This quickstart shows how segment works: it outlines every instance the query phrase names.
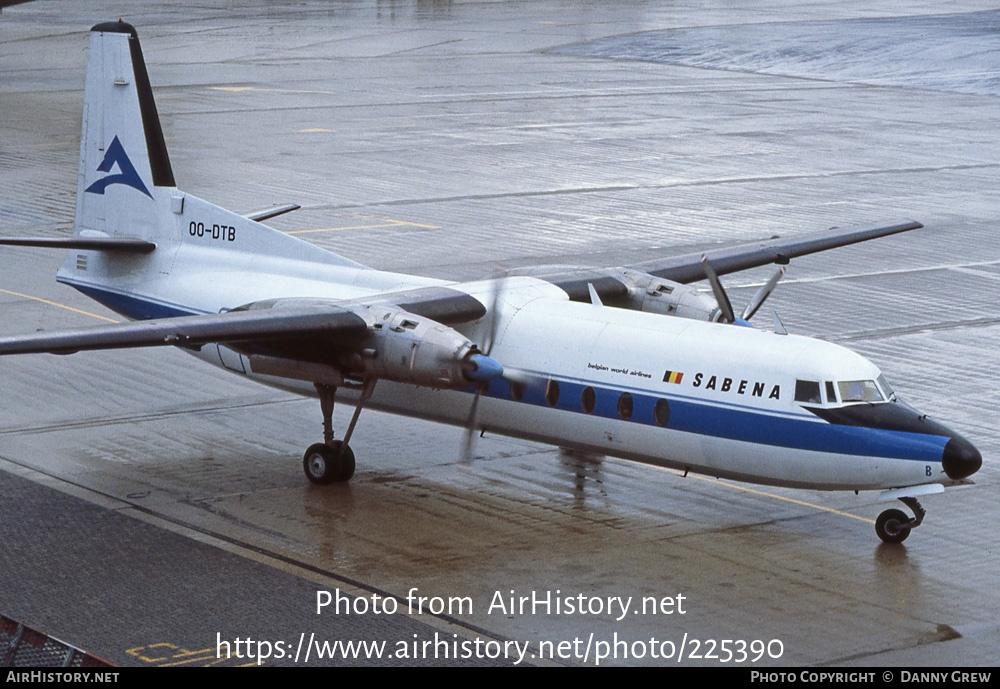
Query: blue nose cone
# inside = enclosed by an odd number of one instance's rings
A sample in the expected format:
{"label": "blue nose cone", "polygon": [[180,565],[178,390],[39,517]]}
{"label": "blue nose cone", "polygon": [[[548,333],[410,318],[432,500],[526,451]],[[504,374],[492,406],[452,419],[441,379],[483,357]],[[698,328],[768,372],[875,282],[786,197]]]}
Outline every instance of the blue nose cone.
{"label": "blue nose cone", "polygon": [[943,449],[942,466],[947,476],[954,480],[966,478],[979,470],[982,464],[982,457],[979,451],[966,439],[956,434],[948,442]]}
{"label": "blue nose cone", "polygon": [[472,370],[467,371],[466,375],[472,380],[483,382],[502,377],[504,370],[501,364],[495,360],[483,354],[473,354],[467,360],[475,366]]}

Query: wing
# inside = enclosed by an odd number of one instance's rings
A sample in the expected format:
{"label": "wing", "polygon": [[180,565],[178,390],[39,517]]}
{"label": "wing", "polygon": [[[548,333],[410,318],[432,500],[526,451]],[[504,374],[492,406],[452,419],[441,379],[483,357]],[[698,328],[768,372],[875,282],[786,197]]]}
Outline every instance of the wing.
{"label": "wing", "polygon": [[443,324],[475,321],[486,314],[486,307],[474,297],[442,286],[376,295],[365,299],[337,302],[312,299],[281,299],[261,301],[228,312],[150,320],[83,329],[0,338],[0,355],[48,352],[62,355],[84,350],[158,346],[177,346],[195,349],[210,343],[222,343],[246,356],[254,373],[339,386],[351,381],[384,379],[438,388],[461,388],[503,376],[503,366],[483,353],[464,335]]}
{"label": "wing", "polygon": [[223,313],[156,319],[62,331],[43,332],[0,338],[0,355],[35,353],[71,354],[77,351],[159,346],[178,346],[197,348],[208,343],[227,343],[239,346],[252,344],[280,353],[297,353],[304,347],[314,350],[330,344],[341,344],[368,333],[369,323],[355,312],[357,308],[369,305],[387,305],[448,325],[477,320],[486,314],[486,307],[472,296],[445,287],[429,287],[387,294],[340,304],[331,301],[279,300],[252,304]]}
{"label": "wing", "polygon": [[877,228],[831,230],[801,235],[791,238],[779,238],[718,249],[647,261],[629,266],[613,268],[581,268],[569,266],[557,266],[516,269],[508,274],[530,275],[550,282],[563,289],[573,301],[590,301],[590,294],[588,284],[592,284],[601,300],[612,305],[621,305],[637,287],[625,273],[639,274],[685,284],[707,278],[702,259],[706,256],[719,276],[773,263],[786,264],[789,259],[924,227],[920,222],[911,221]]}
{"label": "wing", "polygon": [[342,337],[365,332],[368,324],[352,312],[330,305],[327,309],[309,308],[278,310],[252,310],[151,320],[63,331],[45,332],[0,338],[0,355],[48,352],[67,355],[76,351],[174,345],[196,348],[211,342],[228,343],[253,341],[274,343],[308,337]]}
{"label": "wing", "polygon": [[677,282],[686,283],[704,279],[705,275],[701,260],[703,254],[709,259],[718,274],[727,274],[773,263],[786,263],[789,259],[924,227],[920,222],[910,221],[903,223],[876,228],[858,229],[844,229],[811,233],[787,239],[775,239],[727,248],[689,254],[671,258],[648,261],[630,266],[634,269]]}

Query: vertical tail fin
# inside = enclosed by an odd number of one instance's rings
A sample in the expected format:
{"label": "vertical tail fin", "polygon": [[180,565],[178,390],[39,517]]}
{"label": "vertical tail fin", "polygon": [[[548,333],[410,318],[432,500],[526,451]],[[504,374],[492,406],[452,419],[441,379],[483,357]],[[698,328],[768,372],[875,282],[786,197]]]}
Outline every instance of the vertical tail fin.
{"label": "vertical tail fin", "polygon": [[[75,236],[96,238],[107,250],[113,247],[104,237],[137,239],[156,244],[157,271],[163,275],[172,271],[163,254],[209,247],[237,254],[263,255],[343,266],[364,267],[352,261],[177,190],[137,33],[133,26],[121,21],[99,24],[91,28],[86,82],[77,195]],[[67,282],[82,278],[76,265],[89,262],[69,257],[60,275]],[[102,266],[91,264],[86,279],[95,281]],[[115,259],[108,255],[102,279],[115,272],[111,264]]]}
{"label": "vertical tail fin", "polygon": [[174,178],[135,27],[123,22],[99,24],[93,27],[90,35],[77,195],[76,232],[95,230],[109,234],[135,234],[135,214],[108,213],[108,206],[122,206],[138,212],[143,205],[147,213],[155,213],[153,189],[157,187],[175,187]]}

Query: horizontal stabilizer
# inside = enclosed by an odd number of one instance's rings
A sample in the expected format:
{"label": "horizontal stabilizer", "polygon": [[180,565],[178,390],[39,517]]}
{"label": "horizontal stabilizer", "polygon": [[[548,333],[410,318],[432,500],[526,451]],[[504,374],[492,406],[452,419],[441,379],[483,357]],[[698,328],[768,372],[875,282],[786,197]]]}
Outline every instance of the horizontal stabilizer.
{"label": "horizontal stabilizer", "polygon": [[113,252],[148,254],[156,248],[156,243],[143,240],[118,237],[98,237],[76,236],[69,238],[33,238],[29,237],[17,238],[0,238],[0,245],[21,246],[49,248],[106,251]]}
{"label": "horizontal stabilizer", "polygon": [[243,217],[259,222],[273,218],[286,213],[300,209],[302,206],[295,204],[288,204],[277,206],[247,214]]}

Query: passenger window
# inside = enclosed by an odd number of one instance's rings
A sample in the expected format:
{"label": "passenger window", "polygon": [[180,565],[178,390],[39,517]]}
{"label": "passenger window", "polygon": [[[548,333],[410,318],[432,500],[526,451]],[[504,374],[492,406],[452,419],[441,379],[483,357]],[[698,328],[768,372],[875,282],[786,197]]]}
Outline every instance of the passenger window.
{"label": "passenger window", "polygon": [[560,392],[558,383],[554,380],[549,380],[546,387],[545,394],[545,398],[550,407],[555,407],[559,402]]}
{"label": "passenger window", "polygon": [[584,411],[588,414],[592,413],[594,411],[596,404],[596,394],[594,389],[588,386],[583,391],[581,395],[581,405]]}
{"label": "passenger window", "polygon": [[525,387],[522,383],[518,383],[511,381],[510,384],[510,394],[511,398],[515,401],[520,401],[523,397],[525,391]]}
{"label": "passenger window", "polygon": [[662,427],[666,426],[669,420],[670,411],[668,402],[664,399],[659,399],[654,407],[654,418],[657,424]]}
{"label": "passenger window", "polygon": [[620,396],[618,403],[618,411],[621,418],[627,421],[631,418],[633,411],[633,403],[632,396],[626,392]]}
{"label": "passenger window", "polygon": [[801,380],[796,380],[795,401],[807,403],[821,403],[820,392],[820,386],[818,382]]}

